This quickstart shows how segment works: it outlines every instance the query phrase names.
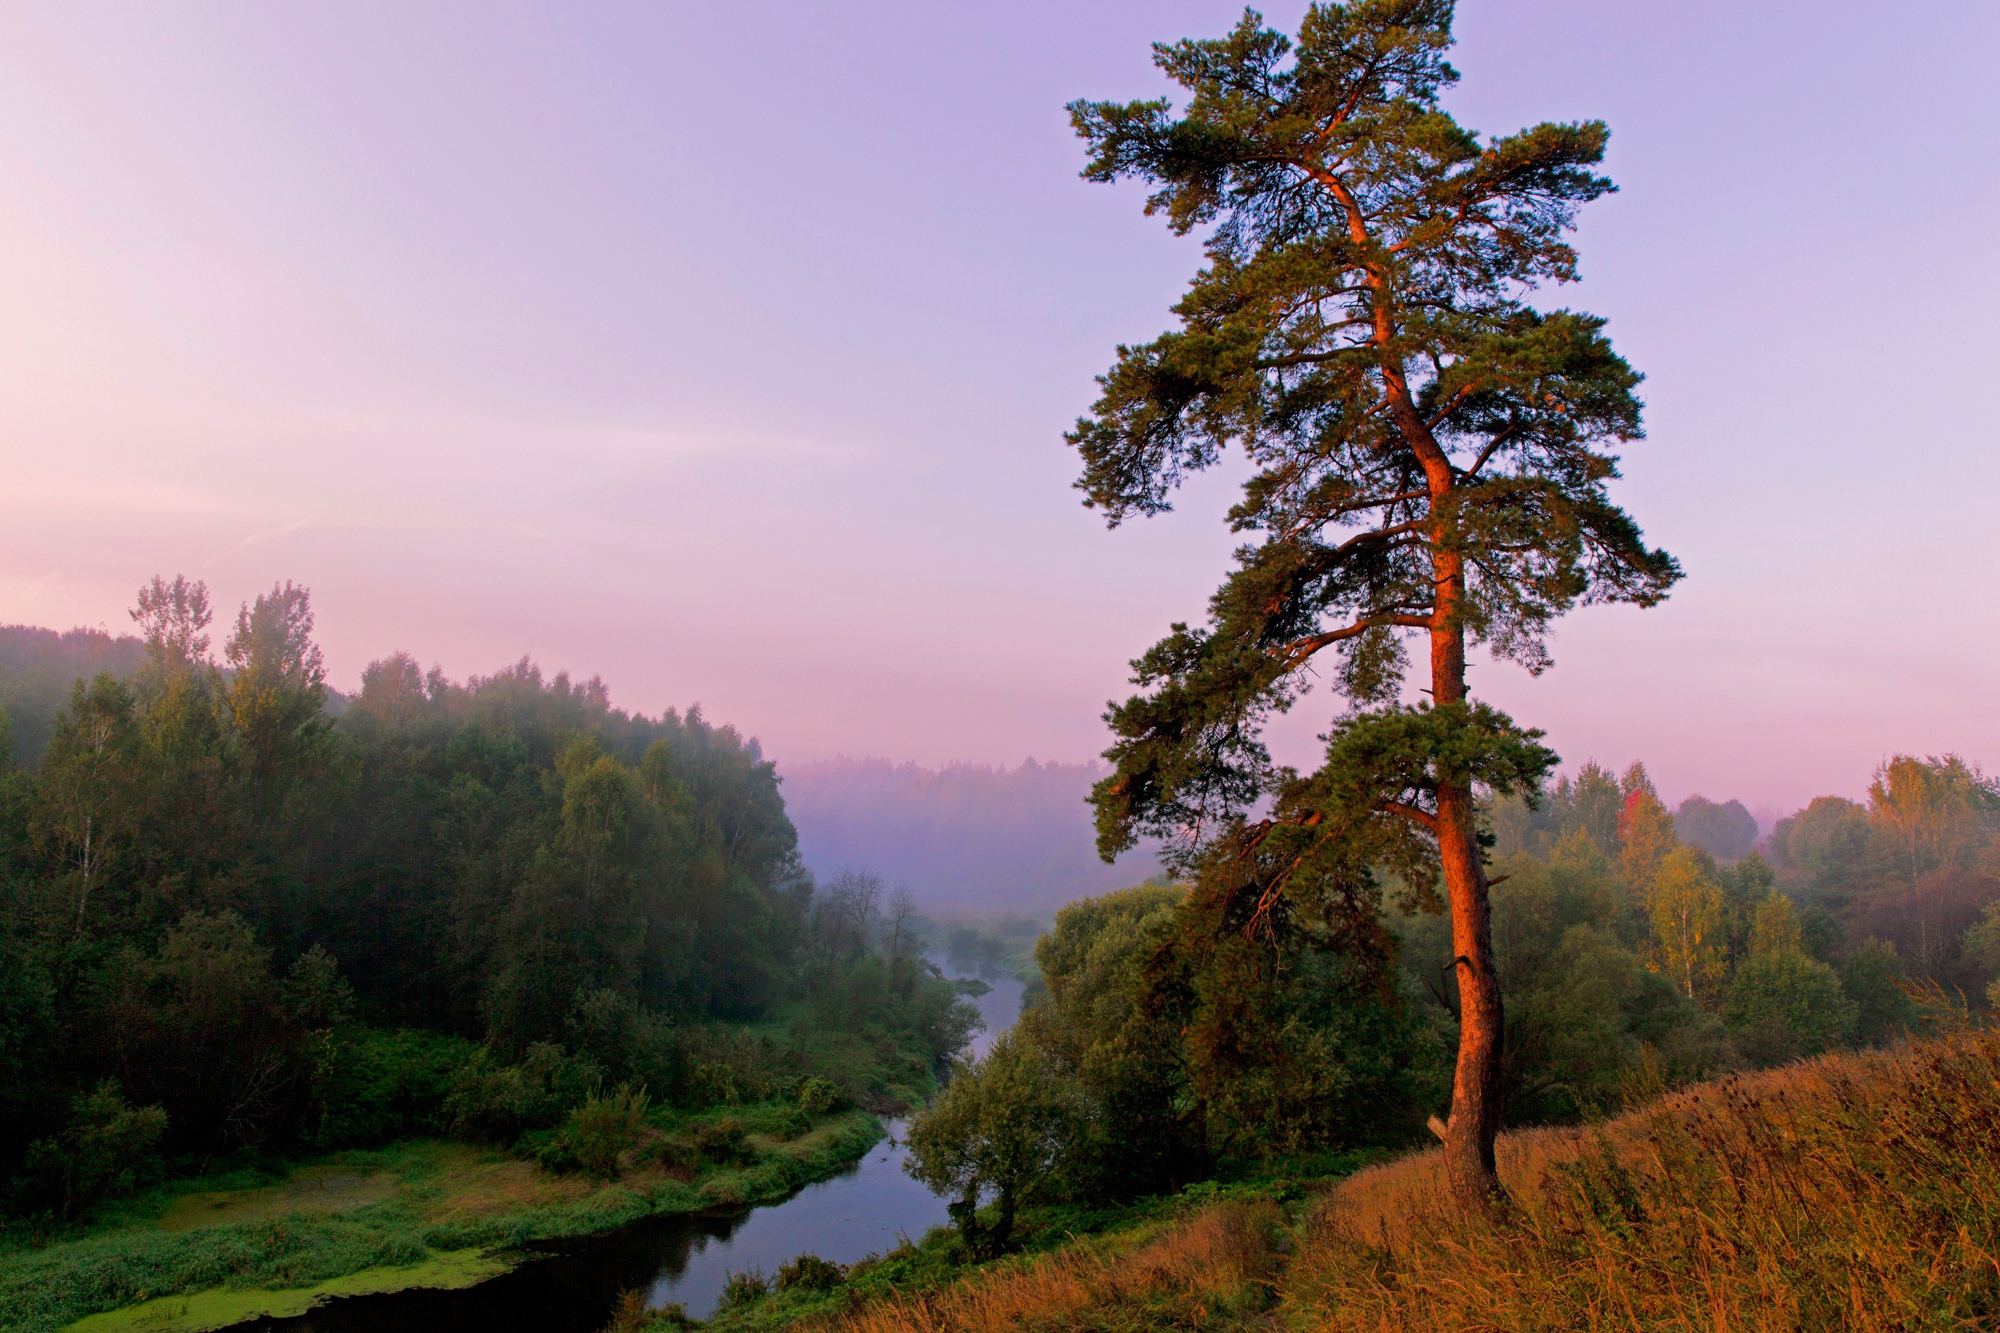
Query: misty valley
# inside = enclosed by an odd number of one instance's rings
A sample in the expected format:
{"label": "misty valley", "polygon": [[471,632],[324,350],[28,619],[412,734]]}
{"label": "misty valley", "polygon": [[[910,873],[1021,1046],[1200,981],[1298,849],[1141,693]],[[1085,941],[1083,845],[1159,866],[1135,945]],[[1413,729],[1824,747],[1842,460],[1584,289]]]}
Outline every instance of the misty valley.
{"label": "misty valley", "polygon": [[[1986,374],[1990,90],[2000,28],[1977,6],[1619,6],[1324,0],[1290,6],[1020,5],[101,5],[21,0],[0,43],[0,346],[0,1333],[1570,1333],[1945,1333],[2000,1328],[2000,782],[1977,762],[1995,742],[1992,451],[1946,384]],[[1921,279],[1855,284],[1919,237]]]}
{"label": "misty valley", "polygon": [[[351,698],[326,688],[306,590],[283,584],[243,608],[217,657],[202,585],[155,579],[134,609],[144,637],[0,627],[0,697],[6,709],[3,1085],[9,1259],[0,1289],[6,1327],[601,1328],[694,1319],[759,1328],[946,1281],[1004,1254],[1056,1252],[1082,1234],[1129,1246],[1211,1199],[1299,1199],[1422,1142],[1449,1103],[1458,1011],[1443,917],[1386,903],[1370,951],[1304,921],[1277,945],[1227,929],[1215,903],[1138,857],[1146,884],[1080,897],[1083,796],[1101,769],[919,770],[854,764],[807,769],[807,816],[847,829],[839,872],[808,869],[776,766],[733,729],[694,710],[649,719],[615,709],[606,688],[521,664],[458,684],[398,653],[371,666]],[[1508,1126],[1588,1124],[1702,1080],[1957,1027],[2000,980],[2000,795],[1956,759],[1884,764],[1867,805],[1825,797],[1763,832],[1740,803],[1692,797],[1670,812],[1638,764],[1619,776],[1588,762],[1538,795],[1489,804],[1495,943],[1511,1009],[1502,1090]],[[979,843],[1040,854],[1042,865],[925,863],[926,848]],[[938,893],[930,903],[862,868],[874,851]],[[990,878],[1007,869],[1044,878],[1010,895]]]}

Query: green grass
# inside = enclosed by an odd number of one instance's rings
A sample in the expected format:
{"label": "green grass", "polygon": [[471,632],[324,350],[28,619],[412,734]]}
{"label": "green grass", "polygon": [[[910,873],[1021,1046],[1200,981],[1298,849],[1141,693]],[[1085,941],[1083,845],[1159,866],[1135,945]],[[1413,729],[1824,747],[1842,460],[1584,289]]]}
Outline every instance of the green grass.
{"label": "green grass", "polygon": [[368,1269],[307,1287],[282,1289],[222,1288],[159,1298],[87,1317],[68,1326],[70,1333],[125,1333],[142,1329],[162,1333],[203,1333],[258,1318],[287,1318],[302,1314],[325,1301],[344,1296],[372,1294],[420,1288],[461,1289],[509,1271],[513,1265],[505,1259],[475,1248],[433,1255],[411,1266]]}
{"label": "green grass", "polygon": [[[863,1156],[883,1132],[874,1117],[859,1111],[828,1117],[810,1132],[786,1142],[760,1136],[753,1164],[705,1167],[684,1180],[657,1170],[635,1171],[613,1183],[552,1176],[507,1154],[433,1142],[407,1143],[377,1152],[339,1154],[283,1173],[250,1167],[219,1178],[182,1181],[121,1205],[89,1235],[0,1254],[0,1329],[52,1333],[89,1317],[140,1308],[165,1316],[185,1305],[194,1324],[92,1323],[89,1328],[139,1327],[212,1328],[269,1312],[264,1305],[342,1294],[327,1284],[361,1275],[372,1292],[436,1283],[441,1273],[466,1273],[464,1255],[493,1255],[484,1277],[506,1269],[505,1251],[532,1241],[610,1231],[653,1215],[773,1202]],[[720,1108],[703,1116],[663,1113],[667,1131],[734,1113],[756,1137],[761,1126],[782,1121],[779,1108]],[[381,1177],[393,1178],[393,1192],[383,1193]],[[201,1224],[203,1214],[233,1219]]]}

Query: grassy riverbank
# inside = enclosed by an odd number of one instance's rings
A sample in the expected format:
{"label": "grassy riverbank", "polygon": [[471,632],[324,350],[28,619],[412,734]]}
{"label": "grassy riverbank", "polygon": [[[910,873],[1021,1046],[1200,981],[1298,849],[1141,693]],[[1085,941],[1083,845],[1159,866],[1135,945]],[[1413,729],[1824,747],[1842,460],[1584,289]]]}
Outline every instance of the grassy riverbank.
{"label": "grassy riverbank", "polygon": [[[727,1304],[702,1325],[710,1333],[761,1333],[845,1318],[861,1310],[898,1307],[968,1285],[986,1284],[1049,1263],[1088,1257],[1091,1262],[1108,1262],[1174,1236],[1191,1220],[1215,1209],[1297,1213],[1331,1183],[1383,1160],[1385,1153],[1373,1149],[1279,1159],[1246,1169],[1234,1178],[1200,1183],[1180,1193],[1096,1208],[1066,1205],[1022,1209],[1007,1257],[984,1261],[968,1253],[954,1230],[946,1226],[846,1268],[834,1282],[830,1270],[795,1264],[763,1277],[767,1293]],[[631,1311],[612,1330],[666,1329],[676,1322],[672,1313]]]}
{"label": "grassy riverbank", "polygon": [[[2000,1301],[2000,1031],[1981,1030],[1723,1079],[1659,1098],[1597,1127],[1528,1130],[1503,1136],[1498,1157],[1510,1200],[1499,1212],[1468,1214],[1452,1204],[1435,1150],[1347,1172],[1346,1160],[1317,1176],[1200,1185],[1173,1199],[1153,1201],[1091,1234],[1064,1235],[1052,1216],[1019,1254],[981,1265],[955,1265],[945,1232],[814,1286],[794,1286],[720,1313],[707,1327],[717,1333],[800,1327],[819,1333],[996,1333],[1009,1329],[1366,1330],[1409,1328],[1744,1330],[1952,1330],[1993,1327]],[[631,1313],[622,1328],[661,1327],[673,1321]]]}
{"label": "grassy riverbank", "polygon": [[506,1270],[506,1249],[537,1240],[605,1232],[650,1216],[771,1202],[858,1159],[881,1135],[880,1123],[864,1110],[835,1114],[807,1124],[791,1104],[769,1103],[692,1113],[656,1111],[647,1145],[627,1154],[615,1180],[552,1172],[509,1153],[430,1140],[175,1183],[107,1210],[87,1235],[0,1253],[0,1329],[53,1333],[94,1315],[79,1333],[108,1333],[113,1328],[204,1330],[263,1315],[299,1312],[321,1297],[420,1286],[462,1286]]}

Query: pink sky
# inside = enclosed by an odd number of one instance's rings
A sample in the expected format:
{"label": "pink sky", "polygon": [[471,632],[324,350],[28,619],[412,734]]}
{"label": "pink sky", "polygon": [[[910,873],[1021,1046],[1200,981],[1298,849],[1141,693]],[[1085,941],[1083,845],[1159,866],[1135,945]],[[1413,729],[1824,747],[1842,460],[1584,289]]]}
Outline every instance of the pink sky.
{"label": "pink sky", "polygon": [[[136,585],[155,572],[205,577],[226,606],[283,577],[310,584],[335,684],[398,647],[461,677],[519,657],[605,678],[626,707],[703,706],[757,734],[780,762],[851,753],[930,762],[1088,758],[1106,743],[1097,716],[1135,656],[1175,618],[1196,618],[1226,564],[1228,477],[1205,478],[1174,516],[1108,533],[1076,503],[1062,429],[1088,404],[1115,342],[1152,338],[1199,254],[1140,213],[1138,191],[1084,185],[1063,101],[1156,93],[1147,41],[1222,32],[1238,10],[1189,0],[989,5],[64,4],[0,10],[0,621],[121,628]],[[1600,312],[1647,381],[1651,439],[1631,450],[1619,496],[1690,575],[1666,609],[1583,611],[1563,626],[1548,677],[1483,665],[1475,690],[1544,728],[1568,760],[1647,761],[1662,787],[1786,810],[1819,792],[1859,793],[1884,754],[1952,749],[1999,765],[1994,427],[1984,401],[1996,354],[2000,9],[1987,3],[1493,3],[1462,6],[1455,112],[1493,132],[1544,119],[1607,118],[1621,193],[1586,213],[1583,285],[1557,299]],[[1302,712],[1288,754],[1326,721],[1323,700]]]}

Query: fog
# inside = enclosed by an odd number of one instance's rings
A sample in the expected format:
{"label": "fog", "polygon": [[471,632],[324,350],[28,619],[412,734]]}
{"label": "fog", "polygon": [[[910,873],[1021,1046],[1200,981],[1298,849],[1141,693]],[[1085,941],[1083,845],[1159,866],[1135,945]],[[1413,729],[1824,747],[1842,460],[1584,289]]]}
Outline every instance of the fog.
{"label": "fog", "polygon": [[1100,765],[1040,763],[1031,758],[1014,769],[961,763],[934,769],[870,758],[788,764],[779,758],[783,797],[798,833],[802,858],[822,882],[848,868],[864,869],[909,887],[925,910],[1045,913],[1071,900],[1141,883],[1160,869],[1151,851],[1141,846],[1108,866],[1096,856],[1090,806],[1084,804],[1092,783],[1106,773]]}

